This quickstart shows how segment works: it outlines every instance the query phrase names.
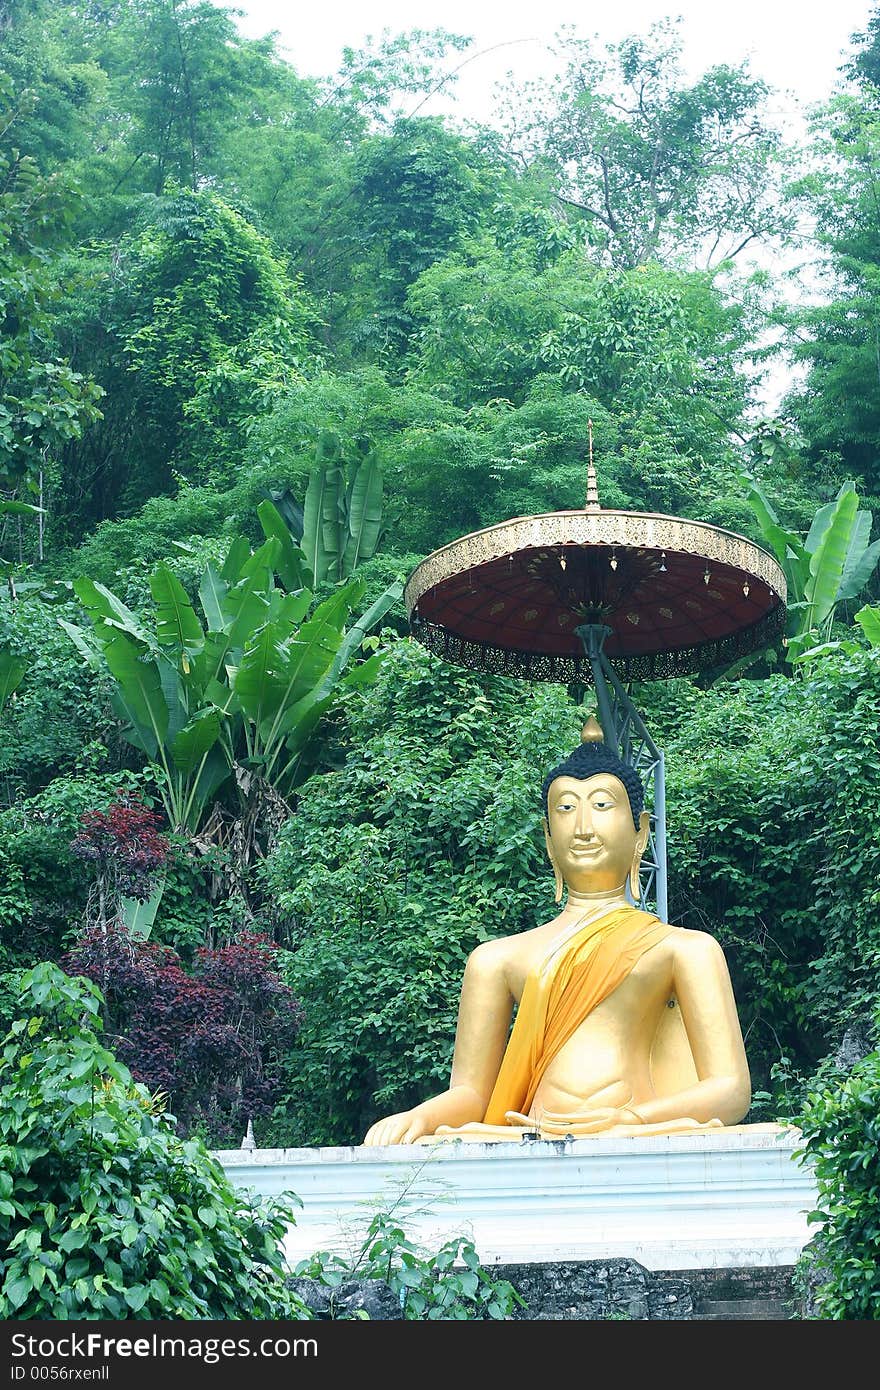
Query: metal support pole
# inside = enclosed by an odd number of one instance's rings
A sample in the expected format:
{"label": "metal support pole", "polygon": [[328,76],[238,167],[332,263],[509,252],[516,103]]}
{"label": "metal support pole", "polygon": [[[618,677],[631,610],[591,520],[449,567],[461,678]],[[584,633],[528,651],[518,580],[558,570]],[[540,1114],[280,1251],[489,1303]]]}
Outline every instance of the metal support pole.
{"label": "metal support pole", "polygon": [[640,906],[646,910],[649,899],[654,899],[656,915],[665,922],[668,918],[666,807],[664,754],[655,745],[639,713],[604,652],[604,641],[612,630],[603,624],[585,624],[575,629],[589,662],[598,708],[598,716],[607,744],[638,772],[648,793],[653,792],[649,844],[642,861],[640,879]]}

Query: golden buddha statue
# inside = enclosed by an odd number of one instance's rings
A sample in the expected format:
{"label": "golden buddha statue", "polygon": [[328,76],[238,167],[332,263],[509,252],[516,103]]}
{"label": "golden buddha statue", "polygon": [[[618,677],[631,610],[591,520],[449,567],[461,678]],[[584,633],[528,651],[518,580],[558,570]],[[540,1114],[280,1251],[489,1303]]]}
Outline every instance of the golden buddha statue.
{"label": "golden buddha statue", "polygon": [[648,842],[649,818],[638,773],[605,747],[598,722],[592,717],[583,728],[581,745],[544,781],[545,839],[563,909],[552,920],[528,931],[480,944],[468,957],[462,985],[449,1089],[404,1112],[379,1119],[365,1135],[365,1145],[431,1143],[459,1138],[476,1141],[520,1140],[526,1133],[544,1138],[664,1134],[734,1125],[744,1118],[751,1100],[750,1076],[728,968],[720,944],[708,933],[674,927],[631,905],[638,897],[639,864]]}

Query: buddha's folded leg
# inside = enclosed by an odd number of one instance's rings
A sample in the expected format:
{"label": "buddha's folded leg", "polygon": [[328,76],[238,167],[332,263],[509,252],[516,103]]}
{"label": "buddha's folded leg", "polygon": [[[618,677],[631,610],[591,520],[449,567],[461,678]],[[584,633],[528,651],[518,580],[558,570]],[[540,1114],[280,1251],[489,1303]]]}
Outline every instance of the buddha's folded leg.
{"label": "buddha's folded leg", "polygon": [[605,1137],[645,1137],[653,1135],[665,1135],[723,1128],[722,1120],[716,1118],[703,1122],[686,1117],[651,1123],[634,1123],[592,1117],[586,1114],[550,1117],[545,1114],[541,1119],[540,1136],[547,1139]]}
{"label": "buddha's folded leg", "polygon": [[490,1125],[477,1122],[473,1122],[459,1127],[439,1126],[433,1134],[420,1137],[415,1143],[421,1145],[433,1144],[452,1141],[457,1139],[473,1142],[518,1142],[527,1134],[537,1134],[537,1127],[503,1125]]}

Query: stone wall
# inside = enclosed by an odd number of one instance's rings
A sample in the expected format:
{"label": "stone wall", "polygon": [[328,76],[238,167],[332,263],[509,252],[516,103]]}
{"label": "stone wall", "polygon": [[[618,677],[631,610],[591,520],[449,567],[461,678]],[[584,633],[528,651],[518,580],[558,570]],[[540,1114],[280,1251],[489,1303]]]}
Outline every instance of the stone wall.
{"label": "stone wall", "polygon": [[[632,1259],[492,1266],[493,1275],[510,1281],[526,1302],[514,1315],[519,1320],[787,1320],[800,1318],[792,1288],[792,1267],[775,1267],[653,1272]],[[400,1319],[402,1310],[388,1287],[377,1281],[349,1281],[335,1292],[332,1305],[326,1288],[309,1279],[300,1278],[289,1281],[318,1317],[354,1317],[360,1310],[374,1320]]]}

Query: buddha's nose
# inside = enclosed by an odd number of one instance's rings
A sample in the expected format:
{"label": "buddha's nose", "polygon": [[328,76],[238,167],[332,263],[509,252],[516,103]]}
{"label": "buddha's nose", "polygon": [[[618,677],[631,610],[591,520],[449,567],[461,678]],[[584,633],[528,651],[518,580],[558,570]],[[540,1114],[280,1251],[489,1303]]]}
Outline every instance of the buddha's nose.
{"label": "buddha's nose", "polygon": [[578,809],[576,821],[576,835],[589,839],[592,835],[592,820],[591,809],[587,803],[581,803]]}

